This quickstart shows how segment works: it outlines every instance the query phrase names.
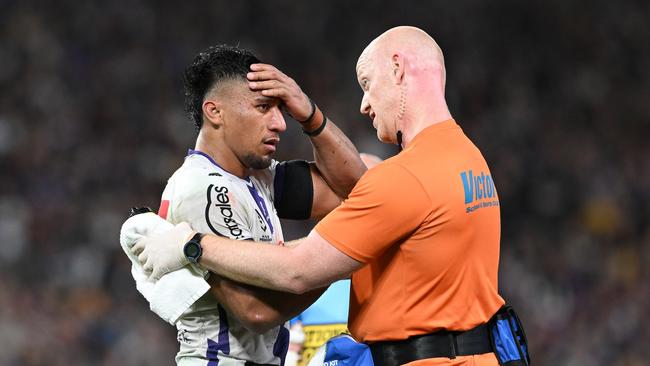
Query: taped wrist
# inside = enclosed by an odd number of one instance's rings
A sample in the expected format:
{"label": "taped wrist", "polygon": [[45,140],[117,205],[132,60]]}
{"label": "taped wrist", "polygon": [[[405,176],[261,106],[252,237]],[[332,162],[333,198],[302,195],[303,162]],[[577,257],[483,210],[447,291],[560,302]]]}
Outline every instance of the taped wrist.
{"label": "taped wrist", "polygon": [[324,130],[327,120],[327,118],[323,112],[316,106],[316,111],[311,119],[307,122],[302,124],[303,133],[307,134],[311,137],[314,137],[318,135]]}

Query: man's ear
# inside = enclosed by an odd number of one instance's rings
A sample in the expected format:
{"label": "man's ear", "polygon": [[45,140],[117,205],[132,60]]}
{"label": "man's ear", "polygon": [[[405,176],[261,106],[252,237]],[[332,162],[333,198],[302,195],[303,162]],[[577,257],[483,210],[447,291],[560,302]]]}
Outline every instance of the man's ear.
{"label": "man's ear", "polygon": [[395,52],[391,57],[391,74],[394,81],[399,86],[403,81],[405,69],[405,61],[404,55],[400,52]]}
{"label": "man's ear", "polygon": [[209,99],[204,101],[202,107],[203,111],[203,115],[206,122],[210,123],[214,128],[219,128],[223,124],[223,120],[222,111],[220,107],[220,102],[213,100]]}

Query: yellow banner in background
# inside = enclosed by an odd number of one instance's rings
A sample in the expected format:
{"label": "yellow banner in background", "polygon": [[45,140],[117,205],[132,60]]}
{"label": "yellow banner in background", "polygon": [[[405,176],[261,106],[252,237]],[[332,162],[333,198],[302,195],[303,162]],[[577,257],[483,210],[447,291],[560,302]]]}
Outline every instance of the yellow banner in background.
{"label": "yellow banner in background", "polygon": [[301,359],[297,366],[305,366],[311,359],[319,347],[326,343],[330,338],[344,333],[348,333],[347,324],[343,323],[338,324],[312,325],[304,325],[303,330],[305,337]]}

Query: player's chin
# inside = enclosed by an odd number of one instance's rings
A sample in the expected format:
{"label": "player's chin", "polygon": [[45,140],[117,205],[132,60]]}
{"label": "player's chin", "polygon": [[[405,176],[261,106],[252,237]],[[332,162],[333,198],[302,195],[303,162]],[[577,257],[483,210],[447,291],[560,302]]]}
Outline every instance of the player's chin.
{"label": "player's chin", "polygon": [[261,155],[253,154],[245,155],[244,159],[246,166],[253,169],[266,169],[271,165],[273,158],[274,153],[268,153]]}

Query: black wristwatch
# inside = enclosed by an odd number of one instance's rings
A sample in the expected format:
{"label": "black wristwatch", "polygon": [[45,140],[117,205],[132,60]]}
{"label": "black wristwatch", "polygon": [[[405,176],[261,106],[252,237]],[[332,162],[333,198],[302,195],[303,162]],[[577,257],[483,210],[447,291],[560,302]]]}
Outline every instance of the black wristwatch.
{"label": "black wristwatch", "polygon": [[202,253],[202,247],[200,242],[204,234],[198,233],[198,232],[184,245],[183,252],[187,259],[192,263],[197,263],[201,257]]}

